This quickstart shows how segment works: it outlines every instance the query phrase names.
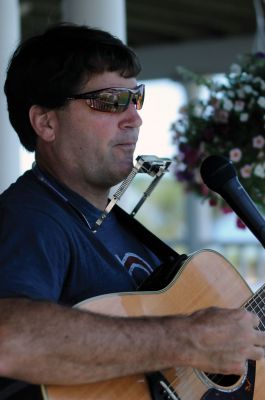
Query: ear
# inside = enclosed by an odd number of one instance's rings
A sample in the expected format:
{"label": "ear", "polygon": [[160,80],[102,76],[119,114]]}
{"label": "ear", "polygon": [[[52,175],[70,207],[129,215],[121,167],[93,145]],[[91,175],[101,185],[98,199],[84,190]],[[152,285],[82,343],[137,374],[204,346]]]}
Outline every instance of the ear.
{"label": "ear", "polygon": [[37,135],[45,141],[48,142],[52,142],[55,138],[55,113],[51,110],[41,106],[36,105],[32,105],[29,111],[29,117],[31,124]]}

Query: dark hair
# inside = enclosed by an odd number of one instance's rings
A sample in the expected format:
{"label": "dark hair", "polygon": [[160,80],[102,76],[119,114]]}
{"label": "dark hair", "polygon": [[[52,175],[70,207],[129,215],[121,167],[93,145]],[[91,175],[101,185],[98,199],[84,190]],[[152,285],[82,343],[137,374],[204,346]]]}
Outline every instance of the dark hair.
{"label": "dark hair", "polygon": [[30,151],[35,151],[37,136],[31,125],[29,118],[29,108],[35,104],[49,108],[55,108],[63,106],[66,102],[66,97],[78,91],[83,82],[89,79],[94,75],[109,71],[117,71],[124,77],[136,77],[141,69],[139,61],[134,52],[117,38],[107,32],[85,26],[79,26],[72,24],[65,23],[50,28],[42,34],[33,37],[21,43],[14,53],[9,65],[4,89],[6,94],[10,121],[17,133],[23,146]]}

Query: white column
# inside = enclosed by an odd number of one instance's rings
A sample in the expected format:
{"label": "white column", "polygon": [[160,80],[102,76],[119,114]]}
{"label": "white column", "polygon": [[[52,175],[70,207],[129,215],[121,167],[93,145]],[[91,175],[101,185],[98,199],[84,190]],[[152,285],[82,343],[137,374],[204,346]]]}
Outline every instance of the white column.
{"label": "white column", "polygon": [[0,193],[13,181],[19,176],[19,164],[20,166],[19,153],[20,146],[17,136],[9,122],[7,110],[6,100],[3,89],[8,61],[13,51],[17,45],[20,37],[20,15],[19,0],[0,0],[0,49],[0,102]]}
{"label": "white column", "polygon": [[118,37],[123,41],[126,42],[126,13],[125,0],[62,0],[62,16],[64,22],[71,22],[88,25],[95,28],[99,28],[107,31]]}

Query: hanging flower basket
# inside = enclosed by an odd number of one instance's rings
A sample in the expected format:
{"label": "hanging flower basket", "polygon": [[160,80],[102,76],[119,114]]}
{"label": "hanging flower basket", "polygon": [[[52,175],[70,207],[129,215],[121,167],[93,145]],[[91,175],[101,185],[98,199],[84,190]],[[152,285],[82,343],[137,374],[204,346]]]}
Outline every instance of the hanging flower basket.
{"label": "hanging flower basket", "polygon": [[201,197],[208,200],[211,205],[215,205],[227,212],[229,208],[219,196],[211,191],[204,185],[200,176],[200,167],[202,162],[207,156],[216,154],[225,156],[232,161],[237,172],[240,181],[261,212],[265,212],[265,54],[261,53],[241,55],[238,62],[231,65],[230,72],[226,74],[222,80],[208,80],[183,69],[179,70],[185,79],[186,78],[207,89],[209,94],[206,100],[200,99],[192,100],[180,110],[180,117],[172,126],[174,138],[177,147],[176,156],[176,178],[185,185],[186,190],[196,193]]}

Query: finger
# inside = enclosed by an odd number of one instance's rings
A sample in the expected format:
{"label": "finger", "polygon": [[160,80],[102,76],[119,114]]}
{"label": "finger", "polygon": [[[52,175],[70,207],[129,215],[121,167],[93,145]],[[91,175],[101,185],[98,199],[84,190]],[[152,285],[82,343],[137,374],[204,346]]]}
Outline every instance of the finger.
{"label": "finger", "polygon": [[256,346],[255,348],[254,346],[248,358],[251,360],[260,360],[264,358],[265,356],[265,351],[263,347],[260,347]]}
{"label": "finger", "polygon": [[259,326],[261,322],[260,318],[254,313],[252,312],[250,313],[252,318],[252,323],[255,328]]}
{"label": "finger", "polygon": [[265,348],[265,333],[262,331],[256,331],[256,340],[255,342],[256,346],[261,346],[259,347]]}

